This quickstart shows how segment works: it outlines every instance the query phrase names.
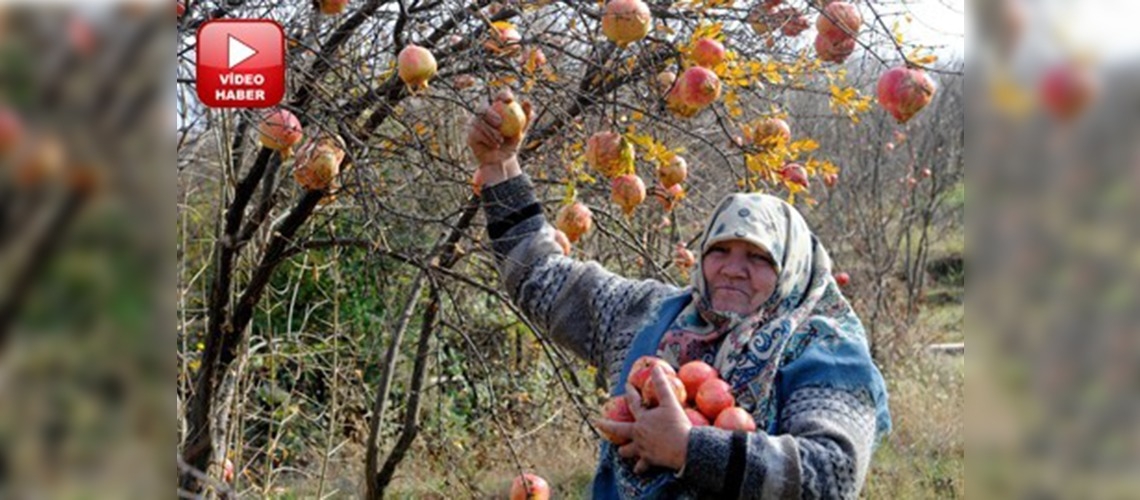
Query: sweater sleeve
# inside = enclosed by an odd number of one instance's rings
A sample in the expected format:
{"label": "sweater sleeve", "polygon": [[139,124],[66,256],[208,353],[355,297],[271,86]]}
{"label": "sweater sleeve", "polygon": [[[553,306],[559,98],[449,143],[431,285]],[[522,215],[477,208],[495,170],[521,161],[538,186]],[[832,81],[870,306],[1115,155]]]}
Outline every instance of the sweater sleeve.
{"label": "sweater sleeve", "polygon": [[[537,202],[530,179],[524,175],[484,188],[483,203],[489,231],[493,233],[492,247],[499,265],[504,289],[523,314],[538,327],[551,334],[554,340],[588,362],[606,371],[612,384],[638,326],[650,320],[652,313],[662,298],[679,289],[655,280],[632,280],[611,273],[595,262],[583,262],[564,256],[554,238],[554,229],[547,222],[541,211],[525,210]],[[533,214],[519,220],[519,214]]]}
{"label": "sweater sleeve", "polygon": [[713,427],[694,427],[691,432],[682,479],[703,492],[714,493],[725,498],[806,499],[857,498],[869,467],[875,433],[875,409],[868,396],[862,397],[841,389],[802,388],[790,397],[781,422],[781,434],[775,435],[759,432],[750,433],[746,441],[744,477],[736,491],[728,491],[726,472],[731,450],[731,432]]}

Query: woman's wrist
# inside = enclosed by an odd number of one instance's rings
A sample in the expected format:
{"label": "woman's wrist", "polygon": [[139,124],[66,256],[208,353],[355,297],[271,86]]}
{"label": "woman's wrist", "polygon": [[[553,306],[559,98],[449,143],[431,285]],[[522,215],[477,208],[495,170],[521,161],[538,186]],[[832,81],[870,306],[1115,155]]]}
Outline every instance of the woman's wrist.
{"label": "woman's wrist", "polygon": [[484,163],[479,167],[483,172],[483,182],[485,186],[489,186],[497,184],[518,176],[522,174],[521,168],[516,157],[514,156],[500,163]]}

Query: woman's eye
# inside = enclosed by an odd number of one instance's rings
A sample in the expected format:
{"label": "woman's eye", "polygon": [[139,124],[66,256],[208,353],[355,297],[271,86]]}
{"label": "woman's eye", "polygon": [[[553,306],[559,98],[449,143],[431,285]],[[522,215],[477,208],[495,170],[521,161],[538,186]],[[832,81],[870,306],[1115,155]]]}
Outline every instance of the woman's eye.
{"label": "woman's eye", "polygon": [[725,253],[726,251],[727,250],[722,247],[713,247],[709,249],[708,253]]}
{"label": "woman's eye", "polygon": [[771,264],[772,261],[767,255],[754,253],[749,255],[750,259],[755,262],[763,262]]}

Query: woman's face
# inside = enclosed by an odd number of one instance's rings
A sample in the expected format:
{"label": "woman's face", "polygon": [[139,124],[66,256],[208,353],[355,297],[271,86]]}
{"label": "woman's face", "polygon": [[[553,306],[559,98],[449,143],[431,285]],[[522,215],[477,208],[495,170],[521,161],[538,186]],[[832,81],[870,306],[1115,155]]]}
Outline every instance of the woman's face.
{"label": "woman's face", "polygon": [[729,240],[715,243],[704,255],[702,265],[705,280],[714,311],[732,312],[742,316],[750,315],[760,307],[776,289],[777,275],[771,258],[765,250],[744,240]]}

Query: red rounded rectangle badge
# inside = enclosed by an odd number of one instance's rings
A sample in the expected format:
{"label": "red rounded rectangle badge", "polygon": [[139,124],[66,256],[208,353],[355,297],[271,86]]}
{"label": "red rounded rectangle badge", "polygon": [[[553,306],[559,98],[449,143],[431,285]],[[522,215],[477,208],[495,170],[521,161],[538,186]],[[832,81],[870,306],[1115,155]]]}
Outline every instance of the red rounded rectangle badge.
{"label": "red rounded rectangle badge", "polygon": [[263,108],[277,105],[285,95],[285,36],[280,25],[270,20],[231,20],[221,19],[207,22],[201,25],[197,33],[196,64],[197,73],[196,84],[198,97],[205,106],[220,108]]}

